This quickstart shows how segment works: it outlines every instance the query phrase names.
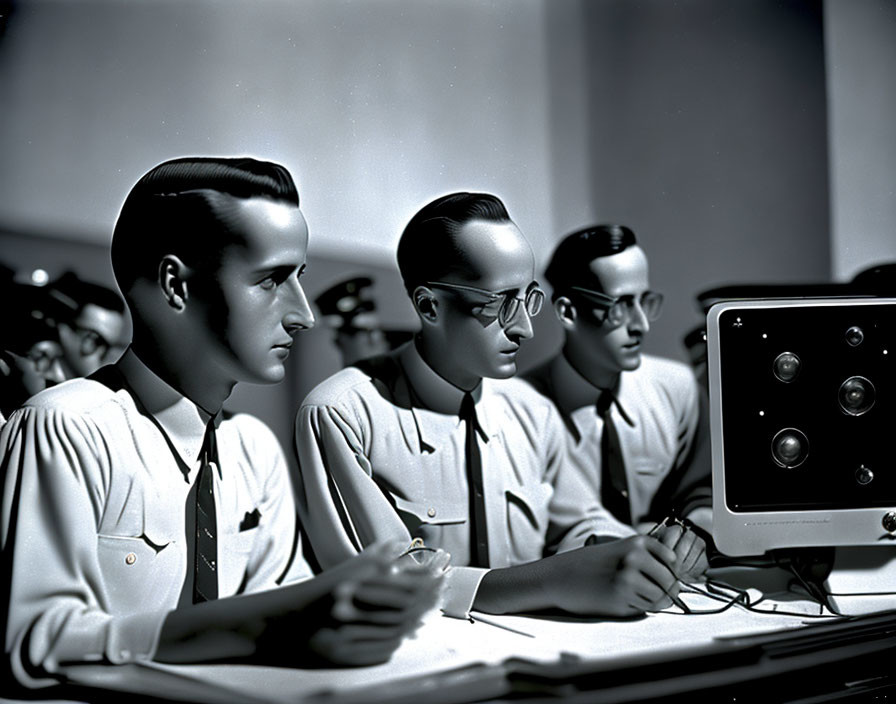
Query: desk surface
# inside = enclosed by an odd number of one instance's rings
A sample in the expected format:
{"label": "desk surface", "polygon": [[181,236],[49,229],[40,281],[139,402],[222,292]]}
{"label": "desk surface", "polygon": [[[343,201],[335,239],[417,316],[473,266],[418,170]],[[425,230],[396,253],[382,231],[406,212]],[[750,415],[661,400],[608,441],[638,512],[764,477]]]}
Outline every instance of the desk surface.
{"label": "desk surface", "polygon": [[[832,629],[811,627],[826,620],[811,617],[820,613],[818,604],[780,593],[758,605],[767,612],[759,613],[736,606],[715,614],[683,614],[675,608],[628,621],[522,616],[486,616],[492,622],[453,620],[432,612],[416,635],[405,642],[385,665],[364,668],[307,670],[241,665],[176,666],[157,664],[116,668],[97,666],[80,668],[72,674],[74,681],[93,687],[153,694],[164,699],[204,702],[248,701],[275,704],[304,700],[345,704],[378,701],[448,704],[505,697],[522,698],[517,684],[522,680],[539,683],[545,693],[576,680],[578,689],[599,687],[616,681],[622,671],[648,673],[671,663],[718,663],[730,673],[740,662],[736,657],[758,643],[768,645],[791,635],[810,634],[812,656],[817,664],[826,661],[819,651],[829,650],[837,658],[836,644],[814,636]],[[693,609],[709,609],[720,605],[702,596],[688,593],[684,598]],[[896,635],[896,616],[883,617],[893,624],[888,632]],[[752,678],[749,668],[737,677]],[[896,649],[891,636],[884,646]],[[840,622],[839,626],[848,630],[852,625]],[[636,676],[646,681],[652,679],[646,674]],[[779,664],[795,661],[779,658]],[[623,695],[610,701],[626,701]]]}

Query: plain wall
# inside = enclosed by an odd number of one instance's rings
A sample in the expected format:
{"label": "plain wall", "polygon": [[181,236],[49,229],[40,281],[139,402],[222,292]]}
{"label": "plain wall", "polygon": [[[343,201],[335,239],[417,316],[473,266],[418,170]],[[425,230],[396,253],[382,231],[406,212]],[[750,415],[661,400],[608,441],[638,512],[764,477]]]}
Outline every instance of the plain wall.
{"label": "plain wall", "polygon": [[[857,20],[844,2],[823,14],[821,2],[758,0],[498,0],[494,2],[421,0],[217,2],[35,1],[16,5],[0,43],[0,152],[0,258],[23,266],[74,267],[87,277],[111,281],[105,252],[119,206],[132,183],[152,164],[182,153],[252,154],[284,162],[296,175],[312,236],[308,285],[311,297],[341,275],[374,272],[379,282],[381,315],[390,326],[413,326],[414,318],[398,284],[393,255],[400,229],[420,204],[441,193],[461,188],[496,191],[533,244],[541,266],[561,234],[592,221],[617,221],[632,225],[650,256],[653,285],[667,294],[667,308],[648,340],[648,350],[684,359],[680,336],[702,321],[693,296],[704,288],[725,283],[827,281],[832,274],[829,211],[837,209],[844,190],[834,186],[828,199],[828,142],[824,39],[860,31],[872,11],[891,17],[884,4],[860,3]],[[268,419],[287,443],[292,412],[305,390],[339,366],[326,330],[318,329],[299,340],[288,381],[278,387],[239,389],[232,402]],[[882,58],[892,51],[891,25],[879,21],[862,52],[851,47],[847,80],[869,75],[870,90],[884,91]],[[536,363],[559,344],[559,332],[548,309],[536,321],[536,339],[523,347],[521,366]],[[878,185],[892,193],[892,140],[861,152]],[[878,133],[896,122],[891,101],[879,101]],[[893,211],[880,209],[881,231],[893,232]],[[873,245],[861,239],[852,247],[864,261]],[[846,64],[842,56],[827,84],[838,83]],[[836,155],[841,131],[830,130],[831,153]]]}
{"label": "plain wall", "polygon": [[325,256],[350,256],[389,264],[403,224],[423,203],[443,193],[460,189],[493,191],[503,197],[539,252],[549,246],[551,217],[546,39],[543,0],[454,0],[448,3],[431,0],[318,0],[214,1],[80,0],[73,2],[37,0],[16,6],[0,46],[0,151],[5,157],[0,179],[0,223],[12,230],[40,231],[104,244],[127,190],[148,168],[167,158],[193,153],[246,154],[280,161],[297,177],[312,235],[311,252]]}
{"label": "plain wall", "polygon": [[859,271],[879,263],[896,261],[896,88],[896,3],[891,0],[825,0],[825,17],[827,57],[831,202],[832,206],[831,243],[833,275],[836,280],[848,281]]}

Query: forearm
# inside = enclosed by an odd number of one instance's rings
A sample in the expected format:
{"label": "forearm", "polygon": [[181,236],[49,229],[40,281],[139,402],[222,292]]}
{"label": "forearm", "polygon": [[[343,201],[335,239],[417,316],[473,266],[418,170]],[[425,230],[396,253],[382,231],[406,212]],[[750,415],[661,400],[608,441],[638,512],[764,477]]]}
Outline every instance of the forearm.
{"label": "forearm", "polygon": [[296,628],[290,648],[301,652],[303,633],[309,636],[313,631],[311,625],[321,599],[329,593],[344,571],[337,568],[314,579],[303,582],[252,594],[221,599],[176,609],[168,613],[161,630],[154,660],[170,663],[195,663],[238,660],[249,661],[264,659],[258,645],[270,624],[285,618],[308,621],[309,629]]}
{"label": "forearm", "polygon": [[558,606],[554,586],[556,579],[553,564],[555,558],[550,557],[517,566],[490,570],[482,579],[473,604],[473,608],[480,611],[497,614],[531,612]]}

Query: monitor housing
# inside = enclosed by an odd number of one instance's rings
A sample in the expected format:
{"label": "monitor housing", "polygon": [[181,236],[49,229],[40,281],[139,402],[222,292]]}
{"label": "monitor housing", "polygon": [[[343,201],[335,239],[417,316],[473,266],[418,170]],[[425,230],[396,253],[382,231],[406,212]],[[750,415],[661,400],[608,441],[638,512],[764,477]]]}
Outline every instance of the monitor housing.
{"label": "monitor housing", "polygon": [[719,550],[729,556],[760,555],[774,549],[820,546],[896,546],[896,298],[792,298],[725,301],[712,306],[707,315],[708,370],[713,471],[713,537]]}

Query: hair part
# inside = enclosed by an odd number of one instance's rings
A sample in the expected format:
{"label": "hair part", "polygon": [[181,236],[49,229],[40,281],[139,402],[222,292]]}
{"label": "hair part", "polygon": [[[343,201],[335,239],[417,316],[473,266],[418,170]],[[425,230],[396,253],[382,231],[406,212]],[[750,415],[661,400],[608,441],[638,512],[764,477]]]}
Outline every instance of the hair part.
{"label": "hair part", "polygon": [[162,257],[173,253],[192,266],[218,265],[222,249],[235,240],[231,226],[234,199],[264,197],[299,207],[299,195],[292,177],[284,167],[274,163],[247,158],[187,157],[163,162],[146,173],[134,186],[124,202],[113,233],[111,253],[113,270],[119,287],[125,296],[139,278],[155,280]]}
{"label": "hair part", "polygon": [[545,278],[553,289],[552,300],[568,295],[569,287],[578,286],[602,292],[603,286],[599,279],[590,268],[590,263],[597,258],[611,256],[637,244],[634,232],[626,226],[614,224],[602,224],[583,228],[566,235],[557,246],[545,271]]}
{"label": "hair part", "polygon": [[464,271],[467,257],[456,236],[467,223],[478,220],[499,223],[512,222],[505,206],[498,197],[485,193],[457,192],[442,196],[424,206],[411,219],[405,228],[398,243],[397,254],[398,267],[406,289],[410,295],[419,286],[428,281],[439,280],[449,274]]}

